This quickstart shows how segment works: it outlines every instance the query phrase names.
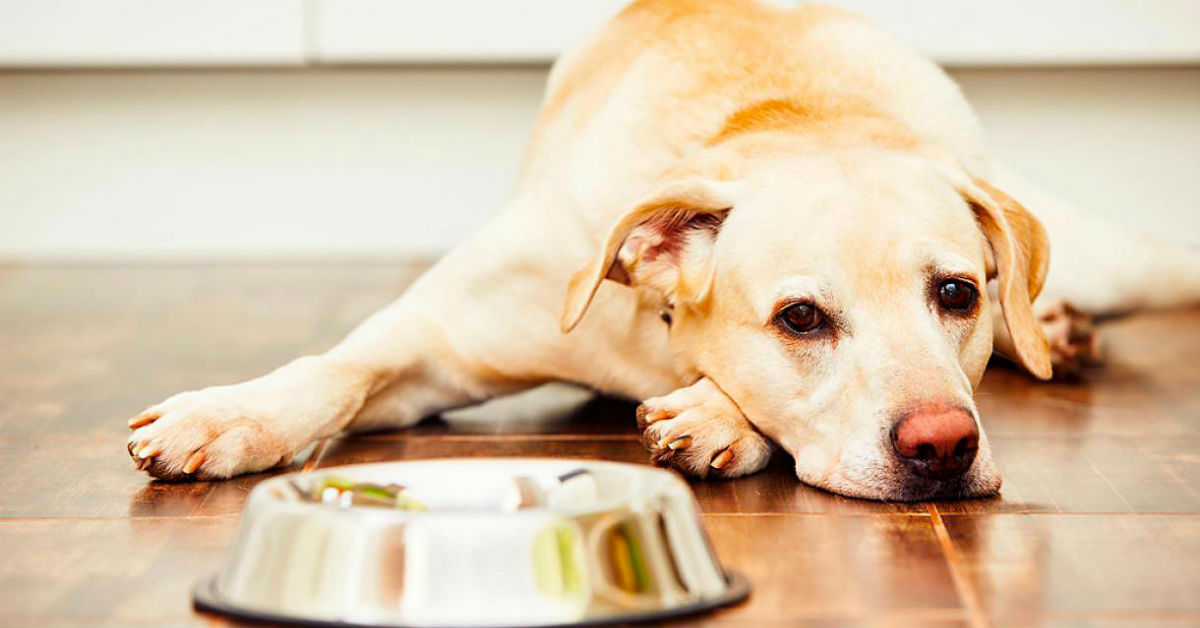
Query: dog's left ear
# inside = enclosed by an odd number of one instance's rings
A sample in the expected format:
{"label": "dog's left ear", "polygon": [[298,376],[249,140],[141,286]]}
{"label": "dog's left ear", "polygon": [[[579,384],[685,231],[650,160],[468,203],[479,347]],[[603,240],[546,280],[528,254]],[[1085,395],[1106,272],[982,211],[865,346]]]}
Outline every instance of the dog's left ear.
{"label": "dog's left ear", "polygon": [[604,279],[610,279],[626,285],[651,287],[660,291],[668,301],[703,298],[712,279],[712,264],[708,254],[726,214],[733,207],[732,193],[737,183],[703,179],[685,179],[669,182],[634,205],[609,231],[598,254],[584,267],[575,273],[570,280],[560,324],[564,333],[571,331],[581,320]]}
{"label": "dog's left ear", "polygon": [[1042,224],[1016,200],[982,180],[974,179],[960,184],[960,191],[967,199],[992,250],[996,265],[999,298],[1004,318],[1021,364],[1034,376],[1044,380],[1050,379],[1052,372],[1050,348],[1031,305],[1042,289],[1048,269],[1049,257],[1049,242]]}

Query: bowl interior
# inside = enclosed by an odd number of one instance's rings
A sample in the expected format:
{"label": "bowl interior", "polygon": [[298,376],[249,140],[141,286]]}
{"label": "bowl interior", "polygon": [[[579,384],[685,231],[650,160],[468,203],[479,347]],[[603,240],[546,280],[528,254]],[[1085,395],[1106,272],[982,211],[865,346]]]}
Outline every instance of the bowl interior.
{"label": "bowl interior", "polygon": [[313,496],[329,477],[377,486],[400,485],[405,495],[423,507],[410,513],[509,513],[528,510],[551,510],[566,514],[601,511],[649,499],[691,499],[690,489],[675,474],[642,466],[596,461],[527,459],[500,459],[496,460],[437,460],[406,463],[388,463],[347,466],[276,478],[266,483],[276,497],[290,502],[284,487],[298,490],[301,496]]}

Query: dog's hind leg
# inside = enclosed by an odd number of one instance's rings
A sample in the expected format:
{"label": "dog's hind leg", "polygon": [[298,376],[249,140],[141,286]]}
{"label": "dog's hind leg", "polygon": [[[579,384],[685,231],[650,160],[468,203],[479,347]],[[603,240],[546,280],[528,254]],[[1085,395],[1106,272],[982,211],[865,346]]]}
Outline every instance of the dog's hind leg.
{"label": "dog's hind leg", "polygon": [[[1092,317],[1126,313],[1134,310],[1175,307],[1200,303],[1200,251],[1178,244],[1159,241],[1078,210],[1008,171],[999,168],[996,179],[999,185],[1034,213],[1045,226],[1050,242],[1050,264],[1046,283],[1034,306],[1051,347],[1056,376],[1073,374],[1082,366],[1099,359],[1100,349],[1094,331]],[[996,351],[1003,355],[1009,343],[1003,325],[996,325]]]}
{"label": "dog's hind leg", "polygon": [[1045,310],[1064,302],[1092,316],[1118,314],[1139,309],[1175,307],[1200,303],[1200,251],[1183,245],[1161,241],[1077,209],[1006,170],[997,169],[998,185],[1027,207],[1045,226],[1050,242],[1050,264],[1048,277],[1038,301]]}

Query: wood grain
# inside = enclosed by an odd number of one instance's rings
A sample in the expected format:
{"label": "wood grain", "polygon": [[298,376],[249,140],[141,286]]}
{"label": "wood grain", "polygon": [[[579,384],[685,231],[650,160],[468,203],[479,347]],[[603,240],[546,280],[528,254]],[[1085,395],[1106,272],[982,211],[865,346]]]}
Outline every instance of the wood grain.
{"label": "wood grain", "polygon": [[1104,623],[1154,625],[1200,619],[1200,537],[1200,517],[1176,515],[1145,516],[1129,515],[964,515],[945,517],[946,526],[964,560],[965,570],[993,621],[999,625],[1011,625]]}
{"label": "wood grain", "polygon": [[[795,482],[788,457],[778,454],[766,471],[750,478],[692,484],[710,534],[725,563],[749,575],[755,591],[745,604],[687,621],[688,626],[921,625],[1200,625],[1200,353],[1200,310],[1143,314],[1110,322],[1102,330],[1109,363],[1074,382],[1039,384],[1000,364],[988,372],[977,398],[1005,483],[999,499],[894,505],[843,498]],[[198,625],[221,621],[190,610],[189,586],[215,569],[231,540],[247,493],[258,481],[287,469],[216,483],[168,484],[150,481],[134,471],[124,452],[125,418],[176,391],[254,377],[297,355],[324,350],[373,310],[400,294],[421,267],[384,263],[310,266],[222,265],[0,267],[0,548],[0,625]],[[343,437],[330,443],[315,465],[458,456],[578,457],[647,463],[633,423],[634,404],[557,386],[429,420],[408,431]]]}

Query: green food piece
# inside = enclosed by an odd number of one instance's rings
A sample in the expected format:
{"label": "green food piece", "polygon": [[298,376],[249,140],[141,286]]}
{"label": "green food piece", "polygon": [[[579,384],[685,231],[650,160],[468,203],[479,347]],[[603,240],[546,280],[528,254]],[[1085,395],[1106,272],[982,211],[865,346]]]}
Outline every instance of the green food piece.
{"label": "green food piece", "polygon": [[346,478],[333,475],[328,475],[321,478],[311,497],[317,501],[322,501],[322,497],[325,491],[331,488],[337,490],[340,494],[351,493],[353,505],[396,508],[407,511],[428,511],[427,507],[416,500],[404,494],[404,487],[398,484],[381,485],[370,483],[356,483]]}
{"label": "green food piece", "polygon": [[538,588],[543,592],[550,595],[556,596],[564,594],[563,581],[561,574],[561,565],[557,557],[558,551],[555,542],[555,531],[552,525],[536,533],[534,538],[532,555],[535,579]]}
{"label": "green food piece", "polygon": [[629,557],[633,575],[633,586],[635,592],[646,592],[649,587],[649,578],[640,545],[630,523],[623,523],[618,528],[628,545]]}
{"label": "green food piece", "polygon": [[582,591],[582,586],[579,569],[575,563],[575,552],[576,536],[571,528],[561,523],[556,523],[547,526],[538,532],[534,538],[533,549],[533,565],[535,573],[535,580],[540,590],[547,594],[558,597],[574,597]]}
{"label": "green food piece", "polygon": [[625,534],[619,528],[613,530],[610,534],[608,544],[609,559],[612,570],[614,582],[619,589],[631,593],[636,592],[636,578],[631,557],[630,545]]}
{"label": "green food piece", "polygon": [[349,479],[333,475],[325,475],[322,479],[320,484],[317,489],[318,494],[327,488],[335,488],[341,491],[351,490],[356,484]]}
{"label": "green food piece", "polygon": [[396,499],[396,494],[384,487],[371,484],[359,484],[350,489],[358,494],[377,498],[390,501]]}
{"label": "green food piece", "polygon": [[561,565],[563,589],[570,594],[574,594],[582,590],[579,572],[575,563],[574,542],[574,536],[569,528],[561,526],[555,531],[559,560]]}

